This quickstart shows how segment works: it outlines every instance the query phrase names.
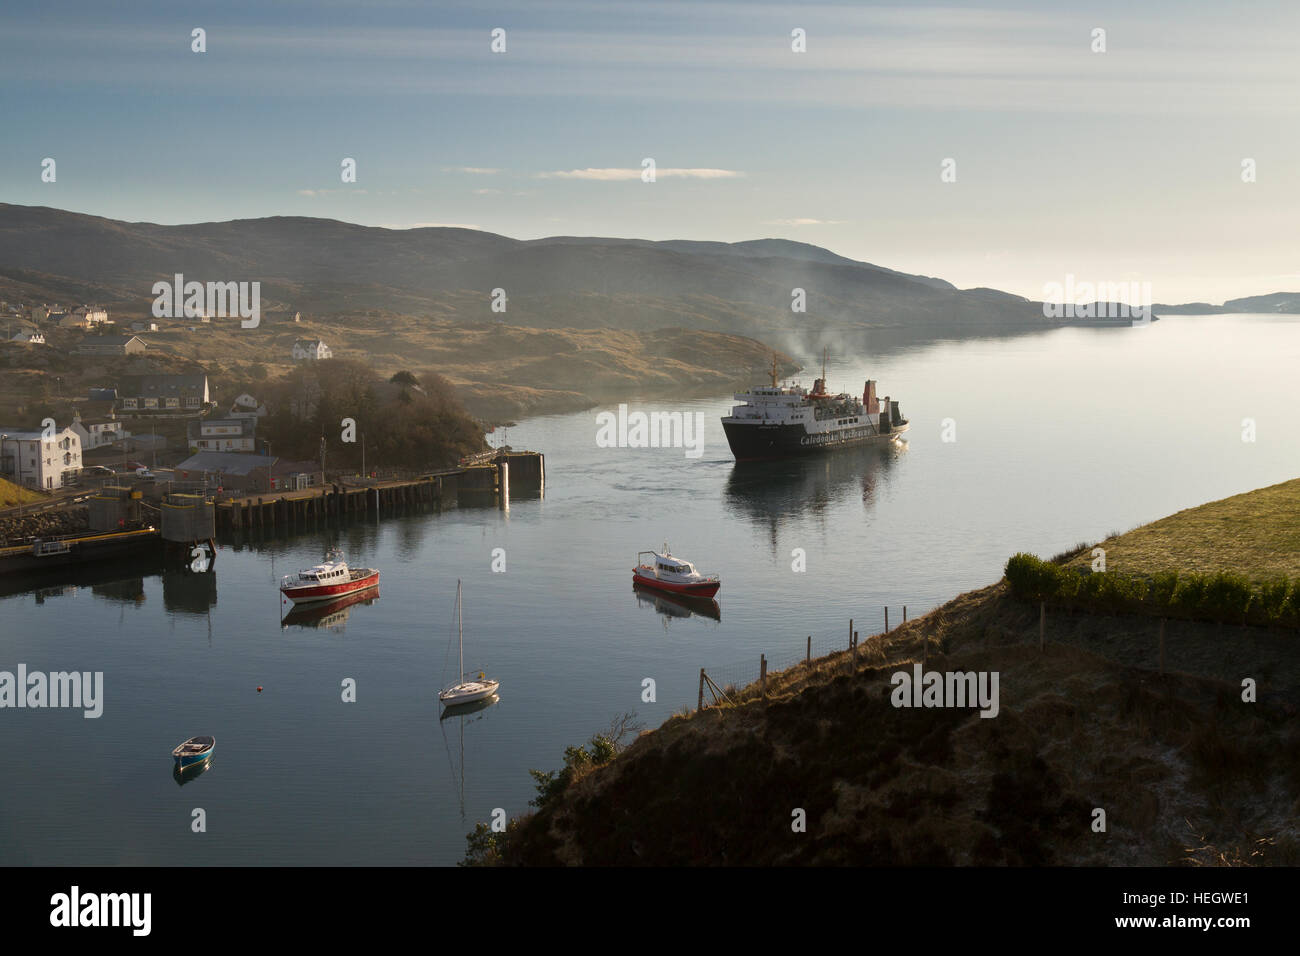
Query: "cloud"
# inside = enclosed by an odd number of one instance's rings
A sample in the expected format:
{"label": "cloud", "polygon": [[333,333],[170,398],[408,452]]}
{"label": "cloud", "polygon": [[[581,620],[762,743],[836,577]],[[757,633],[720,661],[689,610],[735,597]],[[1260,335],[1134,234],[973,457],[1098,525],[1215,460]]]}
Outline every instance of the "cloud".
{"label": "cloud", "polygon": [[473,193],[477,195],[497,195],[501,194],[502,190],[494,188],[481,188],[473,190]]}
{"label": "cloud", "polygon": [[[564,171],[543,172],[536,174],[536,178],[605,181],[627,181],[640,179],[643,171],[639,168],[587,168]],[[742,171],[706,168],[658,168],[655,172],[656,178],[718,179],[739,178],[746,174]]]}
{"label": "cloud", "polygon": [[468,174],[473,175],[496,175],[502,171],[498,168],[462,166],[441,167],[443,172]]}
{"label": "cloud", "polygon": [[348,193],[356,195],[365,195],[368,191],[365,189],[301,189],[296,191],[298,195],[308,197],[319,197],[341,193]]}
{"label": "cloud", "polygon": [[824,220],[813,218],[794,218],[792,219],[783,219],[767,220],[762,223],[766,225],[803,226],[816,225],[845,224],[848,220]]}

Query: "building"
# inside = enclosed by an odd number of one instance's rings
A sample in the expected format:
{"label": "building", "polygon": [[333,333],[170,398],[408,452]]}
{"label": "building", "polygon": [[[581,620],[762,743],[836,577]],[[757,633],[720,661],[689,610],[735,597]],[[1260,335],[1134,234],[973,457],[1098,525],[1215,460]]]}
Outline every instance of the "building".
{"label": "building", "polygon": [[43,333],[37,330],[30,330],[24,329],[13,336],[11,341],[30,344],[46,344],[45,338]]}
{"label": "building", "polygon": [[146,343],[136,335],[97,335],[82,339],[75,349],[76,353],[82,355],[133,355],[143,353],[147,348]]}
{"label": "building", "polygon": [[82,467],[82,450],[79,436],[69,426],[47,437],[43,432],[0,428],[0,475],[17,484],[30,488],[52,491],[74,482]]}
{"label": "building", "polygon": [[126,376],[120,381],[117,390],[119,411],[162,411],[166,410],[200,412],[211,403],[207,374],[169,374]]}
{"label": "building", "polygon": [[256,419],[249,417],[237,418],[196,420],[188,422],[187,435],[189,447],[197,452],[210,451],[233,452],[255,452],[255,435]]}
{"label": "building", "polygon": [[270,471],[271,490],[300,490],[320,485],[322,475],[319,461],[291,461],[276,459]]}
{"label": "building", "polygon": [[270,456],[209,451],[200,451],[178,464],[175,469],[176,476],[182,480],[194,481],[206,480],[209,486],[215,485],[225,489],[247,492],[271,491],[270,473],[277,460]]}
{"label": "building", "polygon": [[132,332],[155,332],[159,331],[158,323],[154,322],[140,321],[133,321],[130,327]]}
{"label": "building", "polygon": [[293,361],[313,361],[324,360],[332,358],[332,352],[322,340],[316,339],[300,339],[295,341],[292,351]]}
{"label": "building", "polygon": [[100,307],[90,306],[82,306],[69,312],[61,314],[58,323],[59,327],[89,329],[100,327],[109,324],[108,312]]}
{"label": "building", "polygon": [[254,397],[247,393],[243,393],[234,400],[227,417],[234,418],[248,417],[257,418],[265,417],[268,413],[265,404],[260,402]]}
{"label": "building", "polygon": [[79,437],[83,452],[107,446],[129,436],[119,421],[111,415],[103,418],[82,419],[80,412],[75,412],[73,421],[70,427]]}

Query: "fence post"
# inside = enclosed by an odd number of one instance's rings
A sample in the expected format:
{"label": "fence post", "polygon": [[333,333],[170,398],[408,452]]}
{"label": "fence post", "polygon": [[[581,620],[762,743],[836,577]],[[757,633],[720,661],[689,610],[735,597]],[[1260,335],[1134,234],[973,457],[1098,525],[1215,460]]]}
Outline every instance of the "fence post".
{"label": "fence post", "polygon": [[699,686],[697,705],[697,711],[702,710],[703,704],[703,694],[705,679],[705,669],[702,667],[700,671]]}
{"label": "fence post", "polygon": [[849,620],[849,630],[850,646],[854,642],[854,634],[855,634],[853,626],[854,621],[851,617]]}
{"label": "fence post", "polygon": [[1166,619],[1162,617],[1160,621],[1159,634],[1159,670],[1161,674],[1165,674],[1165,637]]}
{"label": "fence post", "polygon": [[1045,644],[1045,625],[1046,619],[1045,602],[1040,602],[1040,651],[1044,650]]}
{"label": "fence post", "polygon": [[806,665],[810,664],[811,656],[811,637],[812,636],[808,635],[807,640],[807,646],[805,663]]}
{"label": "fence post", "polygon": [[857,658],[858,636],[857,632],[855,631],[852,636],[851,646],[852,650],[852,664],[854,671],[856,671],[857,665]]}
{"label": "fence post", "polygon": [[889,621],[888,608],[889,607],[885,606],[884,611],[884,632],[887,634],[889,631]]}
{"label": "fence post", "polygon": [[907,606],[903,604],[903,623],[907,623]]}
{"label": "fence post", "polygon": [[760,654],[760,678],[761,696],[765,701],[767,696],[766,691],[766,685],[767,663],[765,654]]}

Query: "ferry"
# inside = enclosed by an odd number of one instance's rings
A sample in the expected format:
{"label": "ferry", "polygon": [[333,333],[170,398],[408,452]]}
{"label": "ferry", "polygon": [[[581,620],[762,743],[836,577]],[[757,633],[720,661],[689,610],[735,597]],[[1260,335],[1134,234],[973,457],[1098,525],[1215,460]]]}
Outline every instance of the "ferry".
{"label": "ferry", "polygon": [[826,391],[825,366],[810,391],[798,385],[779,385],[775,356],[771,371],[771,385],[754,388],[734,396],[740,404],[721,420],[732,452],[737,461],[780,459],[842,448],[894,442],[910,427],[896,402],[889,397],[877,398],[875,380],[866,381],[862,398],[845,393],[831,394]]}
{"label": "ferry", "polygon": [[327,555],[324,563],[299,571],[297,575],[287,575],[282,578],[280,589],[283,595],[295,604],[332,600],[357,592],[377,587],[379,582],[379,570],[366,568],[358,569],[349,568],[340,549],[333,549]]}
{"label": "ferry", "polygon": [[[710,576],[702,575],[691,562],[672,556],[665,543],[663,552],[644,551],[637,554],[638,565],[633,569],[633,584],[691,597],[712,598],[720,588],[720,580],[716,575]],[[641,560],[648,555],[652,560]]]}

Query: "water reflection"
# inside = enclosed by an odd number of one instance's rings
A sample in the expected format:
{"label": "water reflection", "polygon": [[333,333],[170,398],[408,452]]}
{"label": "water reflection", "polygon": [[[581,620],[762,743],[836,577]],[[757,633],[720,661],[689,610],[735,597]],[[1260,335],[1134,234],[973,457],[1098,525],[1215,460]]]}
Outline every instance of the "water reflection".
{"label": "water reflection", "polygon": [[381,596],[377,586],[369,589],[351,594],[333,601],[316,604],[295,606],[281,621],[282,630],[292,626],[307,628],[322,628],[341,633],[344,629],[352,608],[359,604],[371,605]]}
{"label": "water reflection", "polygon": [[721,621],[721,610],[717,601],[711,598],[693,597],[663,592],[634,583],[633,588],[638,605],[652,608],[667,619],[663,622],[666,629],[671,619],[686,619],[696,615],[709,618],[715,621]]}
{"label": "water reflection", "polygon": [[194,781],[211,769],[214,759],[212,755],[205,760],[182,768],[173,766],[172,777],[179,786],[183,786]]}
{"label": "water reflection", "polygon": [[[465,821],[465,766],[464,731],[466,723],[473,723],[486,717],[482,712],[487,710],[499,702],[499,697],[495,694],[488,698],[460,705],[445,707],[439,719],[446,752],[453,779],[457,782],[461,821]],[[447,736],[445,720],[455,719],[458,725],[458,755],[453,755],[451,746]]]}
{"label": "water reflection", "polygon": [[188,570],[169,570],[162,573],[164,606],[168,611],[202,615],[206,615],[217,603],[216,569],[205,572],[195,572]]}
{"label": "water reflection", "polygon": [[901,440],[884,446],[867,446],[772,462],[737,462],[729,475],[724,493],[729,510],[769,529],[774,554],[777,547],[777,533],[783,523],[808,515],[823,515],[852,494],[860,494],[865,509],[874,508],[878,482],[887,478],[899,458],[907,452],[907,442]]}

